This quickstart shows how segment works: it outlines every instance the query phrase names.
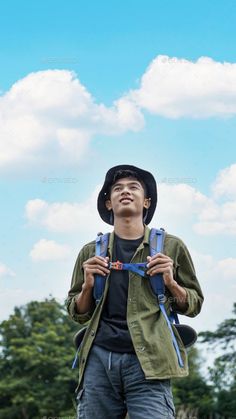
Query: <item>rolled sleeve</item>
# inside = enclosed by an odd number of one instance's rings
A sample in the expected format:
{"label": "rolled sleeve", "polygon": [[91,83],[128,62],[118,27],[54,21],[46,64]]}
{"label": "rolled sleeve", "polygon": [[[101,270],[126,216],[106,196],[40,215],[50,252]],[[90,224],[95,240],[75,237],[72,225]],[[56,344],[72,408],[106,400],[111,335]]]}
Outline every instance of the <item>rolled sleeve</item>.
{"label": "rolled sleeve", "polygon": [[75,322],[77,322],[82,325],[86,323],[91,319],[93,312],[91,311],[81,314],[78,313],[76,309],[76,299],[78,295],[75,295],[67,304],[67,309],[70,316]]}
{"label": "rolled sleeve", "polygon": [[77,258],[73,271],[71,283],[71,287],[68,293],[68,296],[66,300],[66,306],[68,313],[73,320],[78,323],[82,325],[90,320],[92,316],[94,309],[88,312],[82,314],[77,312],[77,307],[76,300],[82,289],[82,286],[84,281],[83,262],[94,254],[93,248],[95,250],[93,243],[85,246],[80,252]]}
{"label": "rolled sleeve", "polygon": [[175,312],[180,313],[178,314],[185,315],[190,317],[194,317],[198,315],[201,310],[201,308],[203,301],[203,297],[201,298],[196,291],[185,287],[183,287],[185,290],[187,294],[187,307],[185,310],[181,310],[175,303],[172,306]]}
{"label": "rolled sleeve", "polygon": [[176,280],[180,286],[182,286],[186,290],[187,296],[187,308],[182,312],[175,302],[173,305],[173,309],[177,312],[184,315],[191,317],[195,317],[200,313],[204,298],[200,285],[196,276],[195,270],[192,259],[189,252],[187,248],[183,242],[181,242],[178,253],[177,261],[176,276]]}

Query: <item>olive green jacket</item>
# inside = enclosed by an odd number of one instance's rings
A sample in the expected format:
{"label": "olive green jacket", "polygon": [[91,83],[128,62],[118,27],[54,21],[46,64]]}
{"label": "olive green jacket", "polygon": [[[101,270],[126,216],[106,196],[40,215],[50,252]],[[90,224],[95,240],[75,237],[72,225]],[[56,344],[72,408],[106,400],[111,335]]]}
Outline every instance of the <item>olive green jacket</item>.
{"label": "olive green jacket", "polygon": [[[127,306],[127,323],[135,351],[145,375],[146,379],[163,379],[175,377],[182,377],[188,375],[188,368],[186,351],[177,331],[173,325],[173,327],[184,363],[184,368],[179,367],[177,356],[172,341],[170,332],[158,305],[157,299],[151,288],[148,278],[144,278],[135,273],[129,271],[129,282]],[[83,314],[78,314],[76,310],[76,299],[81,290],[84,279],[82,265],[84,261],[95,255],[95,240],[83,246],[79,254],[74,268],[71,285],[67,300],[67,309],[72,319],[80,324],[89,323],[81,347],[79,359],[79,386],[80,386],[86,364],[87,358],[98,328],[99,322],[109,285],[109,276],[107,277],[104,295],[97,306],[90,312]],[[174,261],[174,277],[180,286],[184,287],[187,293],[188,306],[185,312],[181,313],[175,305],[173,297],[166,291],[166,308],[168,314],[170,310],[170,306],[180,313],[192,317],[196,316],[200,312],[203,301],[203,295],[197,279],[191,257],[184,243],[179,238],[166,233],[163,252]],[[145,225],[145,232],[143,241],[137,249],[132,259],[132,263],[146,262],[149,251],[149,239],[150,229]],[[114,232],[110,234],[108,249],[108,255],[111,261],[114,238]]]}

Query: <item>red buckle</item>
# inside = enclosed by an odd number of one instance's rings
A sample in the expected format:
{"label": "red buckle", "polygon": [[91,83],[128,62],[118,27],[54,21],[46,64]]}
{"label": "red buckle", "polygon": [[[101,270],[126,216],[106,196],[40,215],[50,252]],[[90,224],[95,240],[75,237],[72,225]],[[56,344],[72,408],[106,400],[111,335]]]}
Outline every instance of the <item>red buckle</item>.
{"label": "red buckle", "polygon": [[115,261],[117,262],[111,262],[110,264],[110,268],[116,270],[122,270],[123,268],[123,263],[119,261]]}

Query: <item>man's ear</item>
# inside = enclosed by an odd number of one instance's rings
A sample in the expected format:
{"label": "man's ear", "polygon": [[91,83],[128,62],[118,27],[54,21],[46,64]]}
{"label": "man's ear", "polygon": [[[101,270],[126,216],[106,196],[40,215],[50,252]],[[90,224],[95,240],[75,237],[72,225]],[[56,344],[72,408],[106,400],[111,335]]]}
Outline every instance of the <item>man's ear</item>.
{"label": "man's ear", "polygon": [[144,201],[144,206],[143,204],[144,208],[148,209],[150,207],[151,203],[151,198],[145,198]]}
{"label": "man's ear", "polygon": [[111,201],[110,200],[106,200],[105,203],[106,208],[110,211],[112,208]]}

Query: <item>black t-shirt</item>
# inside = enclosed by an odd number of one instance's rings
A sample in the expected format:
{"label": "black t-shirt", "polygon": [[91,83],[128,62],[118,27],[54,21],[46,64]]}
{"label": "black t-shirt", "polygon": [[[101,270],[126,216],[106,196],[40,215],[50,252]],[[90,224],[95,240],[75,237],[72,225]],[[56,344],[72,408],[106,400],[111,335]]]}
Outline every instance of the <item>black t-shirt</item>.
{"label": "black t-shirt", "polygon": [[[127,302],[129,278],[128,271],[112,270],[109,279],[109,287],[107,296],[104,305],[97,334],[95,338],[94,343],[110,351],[125,353],[133,353],[134,350],[127,324]],[[130,262],[136,250],[142,241],[143,237],[133,240],[123,239],[115,235],[114,239],[113,258],[112,262],[118,260],[121,262],[126,263]]]}

